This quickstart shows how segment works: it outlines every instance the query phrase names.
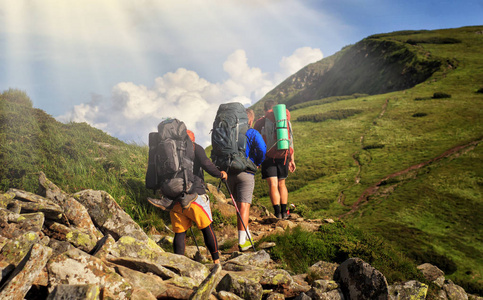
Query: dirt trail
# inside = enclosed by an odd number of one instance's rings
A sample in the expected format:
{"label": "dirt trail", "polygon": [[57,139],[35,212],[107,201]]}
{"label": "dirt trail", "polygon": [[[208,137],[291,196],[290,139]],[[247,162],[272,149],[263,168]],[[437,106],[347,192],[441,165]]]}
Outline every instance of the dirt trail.
{"label": "dirt trail", "polygon": [[[404,175],[412,171],[414,171],[445,158],[456,155],[471,150],[479,144],[483,139],[483,137],[479,137],[479,138],[467,144],[454,147],[448,150],[442,154],[430,160],[411,166],[404,170],[396,172],[385,177],[375,184],[366,189],[354,204],[350,205],[351,209],[352,210],[338,217],[342,218],[354,213],[360,208],[360,206],[369,201],[369,197],[379,192],[381,186],[385,185],[388,180],[396,177]],[[352,154],[352,157],[358,169],[354,178],[354,182],[340,192],[337,200],[339,204],[348,207],[345,203],[345,197],[344,192],[359,183],[361,179],[361,164],[358,158],[359,155],[364,148],[364,143],[365,133],[360,136],[360,150]],[[377,120],[383,117],[387,110],[389,99],[387,99],[381,107],[381,111],[379,114],[372,122],[373,126],[377,124]],[[392,189],[396,187],[393,185]],[[390,188],[386,190],[390,191]]]}
{"label": "dirt trail", "polygon": [[[340,191],[338,198],[338,203],[344,206],[348,206],[344,203],[345,199],[344,191],[351,188],[356,185],[360,183],[361,177],[360,178],[361,170],[361,164],[359,160],[358,161],[358,156],[363,149],[364,147],[364,140],[365,136],[366,135],[362,134],[359,139],[360,143],[360,148],[361,150],[354,152],[351,156],[356,164],[358,169],[354,178],[354,181],[351,185]],[[377,120],[383,117],[386,111],[387,111],[387,107],[389,103],[389,99],[386,99],[386,100],[383,105],[380,113],[372,122],[374,125],[377,124]]]}
{"label": "dirt trail", "polygon": [[381,186],[390,179],[406,174],[412,171],[417,170],[424,167],[448,157],[459,155],[466,152],[474,149],[483,139],[483,137],[479,137],[479,138],[467,144],[463,145],[457,146],[446,151],[442,154],[434,158],[424,162],[411,166],[404,170],[393,173],[383,178],[379,182],[372,186],[366,189],[358,199],[351,207],[350,211],[340,216],[342,218],[355,212],[359,209],[361,205],[368,202],[370,196],[376,194],[379,190]]}

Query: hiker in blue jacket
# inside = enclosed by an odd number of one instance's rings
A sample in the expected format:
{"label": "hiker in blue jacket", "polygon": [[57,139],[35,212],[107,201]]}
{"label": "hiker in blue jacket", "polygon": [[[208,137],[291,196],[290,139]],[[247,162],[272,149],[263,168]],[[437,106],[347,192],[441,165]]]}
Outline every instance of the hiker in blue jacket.
{"label": "hiker in blue jacket", "polygon": [[[255,172],[248,170],[234,174],[229,174],[227,183],[232,193],[240,212],[240,216],[244,223],[241,223],[240,219],[237,219],[237,223],[239,243],[239,251],[247,251],[251,246],[248,227],[249,219],[249,212],[252,201],[253,192],[255,184]],[[252,109],[247,109],[248,121],[249,128],[246,133],[247,138],[246,151],[246,155],[258,168],[264,160],[266,152],[266,144],[259,132],[251,128],[254,118],[254,113]],[[246,232],[242,224],[246,224]]]}

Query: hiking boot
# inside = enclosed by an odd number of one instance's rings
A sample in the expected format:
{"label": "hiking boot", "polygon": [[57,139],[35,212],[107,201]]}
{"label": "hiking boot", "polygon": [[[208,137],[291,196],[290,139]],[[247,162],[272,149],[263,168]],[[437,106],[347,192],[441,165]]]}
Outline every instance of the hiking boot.
{"label": "hiking boot", "polygon": [[249,240],[245,240],[247,241],[243,244],[239,244],[238,247],[240,252],[243,252],[249,250],[251,247],[251,242]]}
{"label": "hiking boot", "polygon": [[286,219],[288,219],[288,215],[287,212],[282,212],[281,217],[281,218],[285,220]]}
{"label": "hiking boot", "polygon": [[278,219],[281,219],[282,218],[282,214],[280,213],[279,213],[274,216]]}
{"label": "hiking boot", "polygon": [[180,197],[179,201],[184,210],[185,209],[189,208],[191,204],[198,196],[198,194],[197,193],[194,193],[190,194],[185,194],[181,197]]}
{"label": "hiking boot", "polygon": [[149,198],[148,196],[147,200],[153,205],[162,209],[163,210],[171,210],[171,209],[174,205],[174,201],[165,197],[161,196],[161,199],[153,198]]}

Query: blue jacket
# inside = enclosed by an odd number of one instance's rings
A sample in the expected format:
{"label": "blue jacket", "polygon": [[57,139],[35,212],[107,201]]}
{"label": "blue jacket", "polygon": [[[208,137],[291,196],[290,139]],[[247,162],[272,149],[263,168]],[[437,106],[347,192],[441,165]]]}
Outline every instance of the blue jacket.
{"label": "blue jacket", "polygon": [[246,151],[246,156],[248,157],[258,166],[264,161],[266,152],[266,145],[261,135],[256,129],[249,128],[246,133],[247,138]]}

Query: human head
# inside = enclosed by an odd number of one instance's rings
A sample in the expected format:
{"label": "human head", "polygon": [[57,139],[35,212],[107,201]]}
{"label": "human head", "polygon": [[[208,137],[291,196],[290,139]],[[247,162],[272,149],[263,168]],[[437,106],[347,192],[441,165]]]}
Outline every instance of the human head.
{"label": "human head", "polygon": [[265,101],[264,104],[264,110],[265,112],[270,111],[268,110],[273,109],[271,108],[277,104],[278,103],[274,100],[270,100],[272,99]]}
{"label": "human head", "polygon": [[248,118],[248,123],[249,127],[251,127],[253,123],[255,116],[254,111],[252,109],[248,108],[247,107],[246,111]]}
{"label": "human head", "polygon": [[186,130],[187,133],[193,143],[195,142],[195,136],[193,132],[189,130]]}

